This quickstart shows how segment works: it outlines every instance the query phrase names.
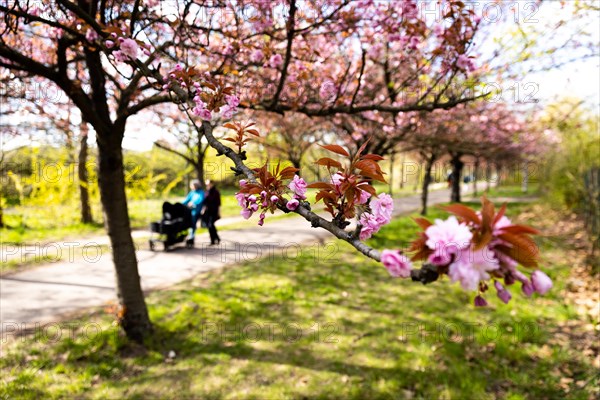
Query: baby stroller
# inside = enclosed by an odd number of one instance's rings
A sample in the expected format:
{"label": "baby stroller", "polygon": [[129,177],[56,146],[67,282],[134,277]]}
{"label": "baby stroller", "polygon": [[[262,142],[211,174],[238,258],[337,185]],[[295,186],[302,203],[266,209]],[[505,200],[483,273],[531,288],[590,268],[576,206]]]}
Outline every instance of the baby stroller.
{"label": "baby stroller", "polygon": [[[162,211],[163,216],[161,222],[153,222],[150,224],[151,236],[149,240],[150,251],[155,251],[155,246],[157,242],[162,242],[164,251],[168,251],[170,246],[184,241],[188,233],[188,229],[192,227],[192,221],[191,210],[183,204],[179,203],[172,204],[168,202],[163,202]],[[193,248],[193,240],[186,240],[186,248]],[[153,236],[157,233],[157,239]]]}

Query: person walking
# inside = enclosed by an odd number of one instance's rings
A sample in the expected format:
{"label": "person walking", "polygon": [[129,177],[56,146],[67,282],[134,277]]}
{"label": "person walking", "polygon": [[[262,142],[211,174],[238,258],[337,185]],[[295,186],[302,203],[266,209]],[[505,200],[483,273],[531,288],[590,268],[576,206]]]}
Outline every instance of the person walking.
{"label": "person walking", "polygon": [[206,180],[207,194],[204,203],[204,210],[202,216],[202,220],[208,229],[211,241],[211,245],[216,245],[220,243],[220,239],[216,228],[215,223],[220,217],[219,210],[221,203],[220,193],[217,189],[214,181]]}
{"label": "person walking", "polygon": [[190,182],[190,191],[182,202],[182,203],[191,210],[192,220],[192,226],[189,231],[188,240],[187,239],[188,244],[193,245],[194,243],[197,222],[200,217],[203,204],[205,200],[205,194],[202,189],[200,181],[195,179]]}

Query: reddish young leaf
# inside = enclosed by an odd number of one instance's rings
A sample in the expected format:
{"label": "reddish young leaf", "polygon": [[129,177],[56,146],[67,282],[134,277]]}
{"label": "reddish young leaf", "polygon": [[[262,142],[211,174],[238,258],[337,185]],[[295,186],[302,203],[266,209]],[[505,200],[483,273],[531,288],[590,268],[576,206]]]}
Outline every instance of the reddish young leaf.
{"label": "reddish young leaf", "polygon": [[376,189],[372,186],[368,184],[363,184],[358,186],[358,189],[362,190],[369,193],[373,196],[376,196]]}
{"label": "reddish young leaf", "polygon": [[493,224],[494,225],[504,216],[506,209],[507,205],[506,201],[505,203],[503,203],[500,209],[496,215],[494,219]]}
{"label": "reddish young leaf", "polygon": [[309,185],[308,183],[307,188],[324,189],[330,190],[334,190],[333,184],[332,186],[331,184],[324,182],[315,182],[310,184]]}
{"label": "reddish young leaf", "polygon": [[316,164],[325,166],[328,168],[334,167],[339,168],[343,167],[342,166],[341,163],[337,161],[327,157],[325,157],[318,160],[317,160]]}
{"label": "reddish young leaf", "polygon": [[471,222],[475,224],[480,225],[481,221],[479,217],[474,210],[466,206],[459,204],[454,204],[450,205],[441,207],[442,209],[459,217],[463,219],[468,222]]}
{"label": "reddish young leaf", "polygon": [[349,153],[342,147],[338,145],[332,144],[330,145],[321,145],[321,147],[322,147],[337,154],[347,157],[349,156]]}
{"label": "reddish young leaf", "polygon": [[371,160],[376,161],[381,161],[385,159],[385,158],[379,155],[373,154],[366,154],[361,157],[361,159]]}
{"label": "reddish young leaf", "polygon": [[419,218],[413,218],[413,219],[415,222],[421,229],[425,230],[430,226],[433,224],[427,219],[422,217],[417,217]]}
{"label": "reddish young leaf", "polygon": [[514,224],[516,225],[512,225],[505,227],[504,226],[501,230],[508,233],[520,235],[518,234],[530,234],[539,235],[540,233],[539,231],[531,227],[522,225]]}
{"label": "reddish young leaf", "polygon": [[538,264],[537,259],[538,253],[527,249],[517,248],[501,245],[494,247],[499,251],[516,261],[520,264],[526,267],[531,268],[535,268]]}

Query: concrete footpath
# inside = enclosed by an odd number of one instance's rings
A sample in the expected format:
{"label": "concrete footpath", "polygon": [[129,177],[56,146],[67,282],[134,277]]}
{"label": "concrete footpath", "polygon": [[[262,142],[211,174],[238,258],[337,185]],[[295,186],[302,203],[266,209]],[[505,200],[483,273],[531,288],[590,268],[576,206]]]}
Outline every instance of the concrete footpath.
{"label": "concrete footpath", "polygon": [[[51,322],[56,322],[70,314],[91,307],[104,305],[116,301],[114,269],[110,252],[104,247],[81,244],[74,251],[85,253],[66,256],[59,262],[45,264],[0,278],[0,332],[9,332]],[[143,290],[166,288],[203,272],[245,261],[256,261],[261,257],[277,255],[294,258],[301,246],[314,246],[323,257],[328,257],[336,248],[330,245],[338,240],[325,230],[311,228],[309,223],[300,217],[271,221],[267,217],[265,226],[227,230],[220,234],[222,241],[219,246],[207,246],[209,239],[206,233],[197,234],[195,249],[178,248],[168,252],[159,251],[153,252],[147,248],[137,251],[138,264]],[[395,198],[395,216],[420,209],[420,195]],[[450,196],[448,188],[429,193],[430,205],[447,202]],[[464,190],[465,196],[470,191]],[[96,237],[92,243],[97,243]]]}

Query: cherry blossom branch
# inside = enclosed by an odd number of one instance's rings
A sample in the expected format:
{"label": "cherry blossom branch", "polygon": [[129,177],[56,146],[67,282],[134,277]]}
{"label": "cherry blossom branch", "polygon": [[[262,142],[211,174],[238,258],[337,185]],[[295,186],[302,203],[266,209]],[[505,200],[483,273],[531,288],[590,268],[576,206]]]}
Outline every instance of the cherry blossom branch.
{"label": "cherry blossom branch", "polygon": [[[362,242],[352,233],[340,228],[332,222],[325,219],[310,210],[310,205],[306,202],[302,202],[294,212],[305,218],[315,228],[322,228],[328,231],[338,238],[347,242],[364,255],[379,262],[381,258],[380,252]],[[237,170],[242,172],[251,182],[255,182],[255,177],[254,172],[247,167],[239,155],[230,148],[224,145],[213,136],[211,123],[203,121],[202,128],[204,134],[210,146],[214,148],[221,154],[225,155],[234,162]]]}

